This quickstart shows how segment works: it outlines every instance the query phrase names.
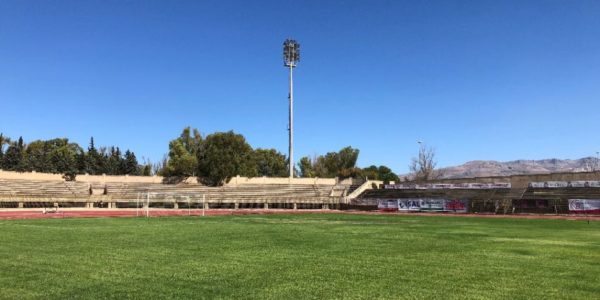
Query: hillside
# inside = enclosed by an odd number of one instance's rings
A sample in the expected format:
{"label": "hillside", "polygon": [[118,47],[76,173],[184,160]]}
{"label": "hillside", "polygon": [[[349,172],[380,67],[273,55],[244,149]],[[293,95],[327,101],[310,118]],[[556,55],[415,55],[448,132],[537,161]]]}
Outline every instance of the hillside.
{"label": "hillside", "polygon": [[443,178],[479,177],[492,176],[505,176],[521,174],[547,173],[562,172],[580,172],[591,171],[600,169],[597,158],[590,157],[573,160],[567,159],[563,160],[559,159],[527,160],[518,160],[505,162],[476,160],[468,162],[462,165],[442,168]]}

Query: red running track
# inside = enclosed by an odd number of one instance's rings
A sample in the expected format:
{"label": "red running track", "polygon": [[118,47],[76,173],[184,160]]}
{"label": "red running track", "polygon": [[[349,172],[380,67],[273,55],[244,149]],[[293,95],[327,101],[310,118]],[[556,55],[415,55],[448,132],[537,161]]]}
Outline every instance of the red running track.
{"label": "red running track", "polygon": [[[141,210],[137,211],[134,209],[97,209],[91,210],[69,209],[60,209],[56,212],[51,211],[44,213],[42,209],[29,210],[10,210],[0,211],[0,219],[31,219],[54,218],[83,218],[106,217],[144,217],[146,212]],[[147,216],[153,217],[176,216],[201,216],[238,215],[261,214],[284,214],[326,212],[332,212],[323,210],[309,210],[295,211],[287,209],[241,209],[237,210],[229,209],[207,209],[209,210],[195,209],[190,210],[184,209],[150,209]]]}
{"label": "red running track", "polygon": [[[600,221],[600,215],[585,215],[581,214],[561,215],[525,214],[501,215],[490,214],[446,213],[419,213],[367,211],[313,210],[268,209],[210,209],[206,210],[198,209],[189,210],[183,209],[152,209],[148,211],[150,217],[176,216],[200,216],[241,215],[264,214],[292,214],[325,213],[364,214],[377,215],[393,215],[404,216],[408,215],[429,216],[468,217],[503,218],[534,219],[552,219],[583,220]],[[140,217],[145,216],[145,212],[132,209],[65,209],[54,212],[43,213],[42,209],[14,209],[10,210],[0,210],[0,220],[13,219],[32,219],[55,218],[81,218],[114,217]]]}

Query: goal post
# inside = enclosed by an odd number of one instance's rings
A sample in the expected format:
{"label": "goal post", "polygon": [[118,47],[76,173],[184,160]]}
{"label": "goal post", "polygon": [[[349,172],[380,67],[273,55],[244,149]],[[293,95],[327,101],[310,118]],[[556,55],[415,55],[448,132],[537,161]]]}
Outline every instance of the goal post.
{"label": "goal post", "polygon": [[150,191],[138,193],[135,208],[136,206],[136,216],[139,217],[164,216],[181,216],[204,215],[205,204],[205,195],[200,193],[185,193],[163,192],[155,192]]}

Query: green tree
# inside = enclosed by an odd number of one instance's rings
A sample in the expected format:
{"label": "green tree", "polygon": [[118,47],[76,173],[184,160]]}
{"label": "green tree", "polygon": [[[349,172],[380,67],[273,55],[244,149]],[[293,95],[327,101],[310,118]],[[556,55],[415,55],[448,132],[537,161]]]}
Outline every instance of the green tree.
{"label": "green tree", "polygon": [[390,181],[399,182],[400,180],[398,176],[389,168],[383,165],[378,167],[374,165],[362,169],[360,173],[362,177],[365,177],[372,180],[380,180],[386,182],[384,183],[389,183]]}
{"label": "green tree", "polygon": [[338,176],[344,178],[351,177],[355,177],[359,175],[360,171],[356,166],[357,159],[360,151],[349,146],[342,149],[338,152],[329,152],[323,156],[319,156],[313,161],[312,168],[316,177],[329,178]]}
{"label": "green tree", "polygon": [[4,168],[3,167],[2,163],[3,165],[4,147],[6,145],[10,145],[11,140],[7,137],[4,137],[2,133],[0,133],[0,169]]}
{"label": "green tree", "polygon": [[117,147],[111,146],[107,157],[106,174],[115,175],[121,175],[122,173],[122,165],[123,167],[121,152],[119,148]]}
{"label": "green tree", "polygon": [[181,140],[177,139],[169,142],[169,158],[166,164],[164,171],[164,176],[185,177],[193,176],[196,170],[198,165],[198,161],[197,157],[192,154],[186,149]]}
{"label": "green tree", "polygon": [[126,150],[125,154],[124,163],[123,174],[136,175],[138,175],[140,170],[137,159],[134,153],[129,150]]}
{"label": "green tree", "polygon": [[201,151],[203,139],[198,129],[192,129],[188,126],[182,130],[180,137],[178,139],[187,151],[189,153],[195,156]]}
{"label": "green tree", "polygon": [[23,164],[24,166],[24,144],[21,136],[17,142],[13,142],[8,148],[3,158],[3,166],[6,170],[23,172],[24,170]]}
{"label": "green tree", "polygon": [[257,172],[259,176],[278,177],[286,177],[288,174],[288,169],[286,156],[274,149],[259,149],[254,150],[254,160],[256,164]]}
{"label": "green tree", "polygon": [[68,143],[68,139],[62,139],[63,144],[51,150],[48,154],[49,161],[51,162],[52,168],[51,172],[64,174],[66,179],[70,180],[74,180],[75,176],[78,172],[77,161],[77,156],[81,154],[84,150],[75,143]]}
{"label": "green tree", "polygon": [[28,171],[44,172],[46,173],[51,172],[52,167],[51,163],[48,158],[48,145],[45,141],[37,140],[28,144],[25,150],[25,169]]}
{"label": "green tree", "polygon": [[204,142],[203,149],[199,154],[198,161],[198,176],[200,181],[206,184],[215,186],[224,184],[234,176],[238,175],[251,177],[257,175],[257,170],[253,158],[253,150],[242,135],[231,132],[218,132],[207,136]]}
{"label": "green tree", "polygon": [[202,150],[203,144],[203,140],[199,131],[188,126],[182,130],[182,132],[178,138],[169,142],[169,151],[168,158],[164,164],[163,162],[162,170],[160,172],[163,176],[184,177],[193,176],[198,168],[198,158]]}
{"label": "green tree", "polygon": [[312,160],[307,156],[301,158],[298,164],[298,166],[300,170],[300,175],[301,177],[310,178],[315,177],[315,173]]}
{"label": "green tree", "polygon": [[141,166],[140,171],[141,176],[151,176],[152,174],[152,165],[150,164],[145,164]]}
{"label": "green tree", "polygon": [[103,160],[98,150],[95,146],[94,140],[91,136],[86,157],[85,170],[84,172],[90,174],[94,175],[98,175],[103,173],[103,166],[101,166],[102,160]]}
{"label": "green tree", "polygon": [[96,174],[100,175],[101,174],[110,174],[111,172],[110,166],[109,163],[109,159],[111,155],[111,152],[109,148],[102,146],[98,149],[98,154],[95,160]]}

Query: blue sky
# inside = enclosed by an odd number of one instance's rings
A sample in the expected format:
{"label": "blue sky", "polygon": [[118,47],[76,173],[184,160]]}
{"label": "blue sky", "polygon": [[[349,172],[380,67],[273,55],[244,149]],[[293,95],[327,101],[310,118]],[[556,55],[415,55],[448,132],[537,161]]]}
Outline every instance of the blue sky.
{"label": "blue sky", "polygon": [[383,164],[402,174],[407,171],[410,158],[417,153],[419,139],[436,148],[439,166],[450,166],[477,159],[500,160],[584,157],[600,151],[600,1],[93,1],[4,1],[0,1],[0,132],[12,137],[23,136],[26,141],[64,136],[85,146],[93,135],[98,145],[115,145],[133,150],[138,156],[158,160],[168,151],[168,143],[188,124],[205,133],[233,130],[244,135],[253,147],[275,148],[287,154],[287,72],[282,63],[282,41],[291,36],[301,43],[302,59],[295,71],[295,157],[336,151],[348,144],[361,150],[359,165]]}

